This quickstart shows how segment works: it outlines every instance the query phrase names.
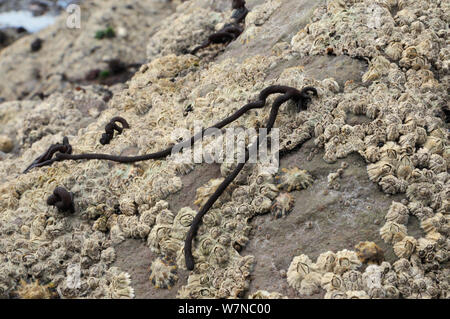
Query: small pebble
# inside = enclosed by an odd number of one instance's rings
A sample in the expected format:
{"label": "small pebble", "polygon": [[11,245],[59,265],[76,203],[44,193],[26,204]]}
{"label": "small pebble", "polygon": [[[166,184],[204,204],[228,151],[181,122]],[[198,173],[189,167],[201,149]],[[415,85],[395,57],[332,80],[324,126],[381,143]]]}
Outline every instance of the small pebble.
{"label": "small pebble", "polygon": [[341,164],[341,168],[345,169],[346,168],[350,165],[346,162],[342,162]]}
{"label": "small pebble", "polygon": [[43,43],[42,39],[38,38],[34,40],[31,44],[31,50],[32,52],[36,52],[40,50],[42,46],[42,41]]}
{"label": "small pebble", "polygon": [[12,151],[14,146],[12,139],[5,135],[0,135],[0,151],[6,153],[8,153]]}

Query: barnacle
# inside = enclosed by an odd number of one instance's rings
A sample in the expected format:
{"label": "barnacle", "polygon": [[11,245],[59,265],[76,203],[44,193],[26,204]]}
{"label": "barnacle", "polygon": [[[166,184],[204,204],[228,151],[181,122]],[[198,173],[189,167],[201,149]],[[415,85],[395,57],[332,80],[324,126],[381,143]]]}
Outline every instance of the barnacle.
{"label": "barnacle", "polygon": [[333,272],[337,260],[336,255],[335,253],[331,251],[327,251],[327,252],[320,254],[317,259],[316,263],[316,267],[317,267],[319,271],[326,272]]}
{"label": "barnacle", "polygon": [[367,170],[369,177],[369,179],[375,182],[376,182],[380,181],[383,176],[395,174],[395,168],[389,161],[383,160],[381,160],[374,164],[370,164],[367,166]]}
{"label": "barnacle", "polygon": [[109,284],[107,288],[107,297],[114,299],[127,299],[134,298],[134,290],[131,286],[131,282],[129,274],[125,272],[121,272],[117,267],[112,267],[109,271],[111,278]]}
{"label": "barnacle", "polygon": [[281,192],[275,199],[270,209],[272,214],[275,218],[280,218],[285,216],[290,213],[292,209],[294,204],[294,200],[293,196],[288,193],[284,192]]}
{"label": "barnacle", "polygon": [[339,290],[343,290],[344,286],[343,285],[343,281],[341,276],[333,273],[332,272],[328,272],[324,274],[323,275],[321,279],[321,287],[326,290],[328,291]]}
{"label": "barnacle", "polygon": [[409,258],[415,250],[417,243],[416,239],[413,237],[409,236],[405,236],[403,239],[395,243],[393,248],[396,255],[401,258]]}
{"label": "barnacle", "polygon": [[197,212],[188,207],[182,207],[174,219],[172,230],[172,237],[177,239],[182,240],[185,238],[186,233],[191,225],[194,218]]}
{"label": "barnacle", "polygon": [[21,299],[51,299],[53,295],[49,289],[53,286],[52,284],[44,285],[39,284],[39,280],[37,280],[31,283],[27,283],[26,281],[22,280],[20,282],[20,286],[18,287],[16,292]]}
{"label": "barnacle", "polygon": [[302,170],[297,167],[290,168],[282,168],[280,173],[274,177],[277,183],[277,187],[283,190],[290,192],[294,190],[299,190],[304,189],[308,187],[312,184],[313,180],[312,175],[308,174],[306,170]]}
{"label": "barnacle", "polygon": [[[200,206],[204,206],[207,201],[216,190],[219,186],[224,180],[224,178],[220,178],[216,179],[211,179],[207,184],[203,186],[198,188],[196,194],[196,198],[194,202],[195,205]],[[230,193],[226,191],[220,196],[221,200],[225,201],[230,198]]]}
{"label": "barnacle", "polygon": [[420,182],[418,183],[413,183],[409,185],[406,191],[406,194],[409,200],[414,201],[420,201],[425,204],[430,204],[432,199],[433,193],[433,185],[430,183],[424,182]]}
{"label": "barnacle", "polygon": [[115,261],[116,257],[115,249],[112,247],[110,247],[102,251],[101,252],[101,259],[104,263],[108,265],[113,263]]}
{"label": "barnacle", "polygon": [[228,251],[225,246],[224,246],[220,244],[216,244],[216,245],[212,247],[211,252],[209,256],[209,261],[214,265],[223,265],[227,263],[229,258],[229,255]]}
{"label": "barnacle", "polygon": [[[252,211],[258,214],[262,214],[267,213],[270,209],[278,218],[284,216],[290,212],[288,211],[292,208],[294,199],[291,197],[285,196],[280,193],[275,199],[274,204],[272,204],[272,200],[265,196],[256,196],[252,201],[251,205],[252,209],[250,210],[245,210],[249,212],[247,213],[252,213]],[[288,206],[282,206],[286,204]],[[274,212],[276,209],[277,213]]]}
{"label": "barnacle", "polygon": [[306,274],[304,278],[301,282],[300,288],[299,291],[302,295],[310,296],[312,295],[320,292],[320,288],[322,275],[316,272],[311,272],[307,274]]}
{"label": "barnacle", "polygon": [[408,185],[406,181],[398,178],[393,175],[388,175],[383,177],[379,180],[379,184],[384,192],[388,194],[391,194],[402,193],[406,191]]}
{"label": "barnacle", "polygon": [[354,251],[350,251],[345,249],[344,250],[338,251],[336,254],[336,264],[334,269],[334,273],[338,274],[342,274],[349,270],[355,270],[361,266],[361,263],[357,255]]}
{"label": "barnacle", "polygon": [[389,221],[404,225],[408,224],[409,212],[408,208],[404,205],[398,202],[393,201],[385,217],[386,221]]}
{"label": "barnacle", "polygon": [[450,219],[449,215],[443,215],[440,213],[438,213],[432,217],[424,219],[421,222],[421,228],[427,233],[436,232],[440,232],[444,234],[449,234],[450,225],[449,220]]}
{"label": "barnacle", "polygon": [[385,58],[381,56],[377,56],[371,61],[369,69],[362,77],[363,81],[363,82],[372,81],[378,79],[383,75],[387,74],[389,71],[390,65],[389,61]]}
{"label": "barnacle", "polygon": [[407,230],[405,226],[394,222],[389,221],[384,224],[384,225],[380,230],[380,234],[383,240],[387,243],[395,243],[402,240],[406,235],[407,234]]}
{"label": "barnacle", "polygon": [[301,283],[305,276],[309,274],[315,270],[315,266],[309,258],[309,257],[305,255],[301,255],[293,258],[293,259],[288,269],[287,274],[287,280],[290,286],[298,290],[301,288]]}
{"label": "barnacle", "polygon": [[172,288],[174,284],[178,281],[177,267],[175,263],[166,256],[164,257],[159,257],[153,261],[150,270],[150,275],[149,279],[156,288],[168,289]]}

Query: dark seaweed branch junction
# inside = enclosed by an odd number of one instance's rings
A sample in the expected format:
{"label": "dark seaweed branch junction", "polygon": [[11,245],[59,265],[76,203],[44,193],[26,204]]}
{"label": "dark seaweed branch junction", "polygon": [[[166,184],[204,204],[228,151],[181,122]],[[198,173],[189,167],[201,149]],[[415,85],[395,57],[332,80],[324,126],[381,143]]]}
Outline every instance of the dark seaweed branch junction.
{"label": "dark seaweed branch junction", "polygon": [[131,163],[155,159],[161,159],[167,157],[175,150],[180,151],[185,148],[191,146],[198,140],[213,133],[213,128],[221,129],[239,118],[250,110],[263,108],[269,95],[279,93],[290,92],[290,90],[296,90],[296,94],[292,98],[297,104],[298,111],[302,110],[306,110],[306,105],[311,98],[308,94],[310,91],[313,95],[317,95],[317,90],[313,87],[306,87],[299,91],[293,88],[285,86],[274,85],[268,87],[260,92],[258,100],[247,104],[225,119],[207,128],[202,129],[202,131],[193,136],[188,140],[179,143],[157,152],[143,155],[131,156],[120,156],[108,154],[95,153],[79,154],[73,154],[63,151],[59,152],[55,151],[50,154],[56,157],[52,159],[48,158],[44,162],[30,166],[25,172],[34,167],[41,167],[46,165],[50,165],[54,162],[68,160],[108,160],[121,163]]}
{"label": "dark seaweed branch junction", "polygon": [[[273,94],[284,94],[276,98],[272,106],[269,119],[266,125],[267,131],[267,135],[271,130],[275,122],[280,106],[288,100],[293,100],[297,105],[297,111],[307,110],[307,103],[312,99],[308,93],[317,96],[317,90],[313,87],[307,86],[300,91],[294,88],[286,86],[274,85],[266,88],[259,93],[258,100],[245,105],[228,117],[221,121],[191,137],[190,140],[184,141],[159,152],[135,156],[118,156],[107,154],[71,154],[72,149],[66,136],[63,144],[52,145],[48,151],[34,161],[25,171],[25,172],[34,167],[39,167],[51,164],[56,161],[71,160],[108,160],[123,163],[130,163],[147,160],[164,158],[171,154],[174,149],[180,151],[187,146],[191,146],[199,139],[212,133],[212,128],[220,129],[236,120],[250,110],[263,108],[268,97]],[[186,237],[185,244],[185,259],[186,265],[189,270],[193,270],[194,266],[194,260],[192,254],[192,241],[196,234],[199,226],[203,217],[228,186],[240,172],[249,158],[249,148],[247,147],[245,151],[245,159],[243,163],[239,163],[233,172],[224,180],[195,217]],[[251,151],[258,147],[261,136],[258,134],[256,142],[249,147]],[[51,157],[55,154],[55,158]]]}
{"label": "dark seaweed branch junction", "polygon": [[218,44],[222,43],[225,44],[233,41],[243,32],[243,28],[240,25],[245,19],[248,13],[248,10],[245,6],[245,0],[232,0],[232,7],[235,11],[233,13],[232,18],[234,22],[226,25],[219,31],[209,36],[208,39],[191,51],[191,54],[195,55],[199,50],[207,47],[212,44]]}
{"label": "dark seaweed branch junction", "polygon": [[[255,153],[262,139],[259,133],[255,142],[245,149],[245,157],[243,162],[238,164],[231,174],[222,182],[194,218],[185,240],[185,262],[188,270],[194,270],[194,259],[192,253],[192,242],[197,232],[203,217],[229,185],[237,176],[243,168],[248,160],[250,153]],[[266,127],[265,135],[269,134],[274,125],[280,106],[288,100],[293,100],[297,105],[297,110],[299,111],[307,109],[307,103],[310,99],[306,92],[311,92],[315,95],[317,95],[317,90],[312,87],[307,87],[300,91],[294,88],[283,86],[271,86],[261,92],[259,101],[252,103],[255,105],[259,104],[264,106],[268,95],[278,93],[282,93],[283,95],[276,98],[272,105],[270,115]]]}
{"label": "dark seaweed branch junction", "polygon": [[[112,139],[114,136],[114,130],[115,130],[120,134],[122,133],[123,129],[130,128],[129,124],[128,123],[124,118],[118,116],[112,118],[109,123],[106,124],[105,129],[105,133],[103,133],[100,142],[103,145],[109,144]],[[116,124],[117,122],[121,123],[123,127],[121,127]]]}
{"label": "dark seaweed branch junction", "polygon": [[63,137],[63,142],[62,144],[58,143],[51,145],[47,151],[43,154],[37,158],[25,169],[23,173],[26,173],[31,169],[35,167],[40,167],[50,165],[57,159],[52,159],[53,155],[57,152],[69,154],[73,153],[72,152],[72,146],[70,145],[67,137]]}

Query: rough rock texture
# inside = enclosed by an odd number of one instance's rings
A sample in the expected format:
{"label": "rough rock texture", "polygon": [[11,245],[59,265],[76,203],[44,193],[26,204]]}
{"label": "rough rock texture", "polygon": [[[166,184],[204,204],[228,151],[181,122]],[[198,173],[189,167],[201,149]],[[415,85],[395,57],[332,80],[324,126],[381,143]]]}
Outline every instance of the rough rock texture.
{"label": "rough rock texture", "polygon": [[[8,100],[27,99],[38,93],[42,93],[46,96],[54,92],[61,91],[71,86],[73,82],[78,82],[84,80],[88,72],[94,69],[107,69],[107,60],[118,59],[127,64],[141,64],[145,62],[145,48],[142,43],[158,30],[159,22],[172,11],[172,6],[156,0],[137,1],[129,0],[124,1],[114,0],[105,1],[84,1],[81,6],[81,29],[69,29],[66,24],[68,13],[64,12],[55,24],[37,33],[22,38],[13,45],[6,48],[0,52],[0,71],[2,75],[0,83],[0,97]],[[96,39],[95,36],[97,31],[106,29],[112,27],[116,36],[112,38]],[[43,39],[42,47],[39,51],[30,53],[31,43],[38,37]]]}
{"label": "rough rock texture", "polygon": [[[313,297],[336,298],[449,298],[449,163],[448,128],[444,120],[448,105],[448,3],[442,1],[378,0],[333,0],[329,1],[289,0],[249,1],[244,33],[228,46],[212,46],[196,57],[186,53],[227,22],[232,13],[225,1],[190,0],[182,3],[162,21],[159,31],[151,21],[135,44],[148,46],[130,51],[146,52],[148,60],[127,84],[113,87],[110,101],[96,85],[53,94],[43,101],[17,101],[0,104],[3,135],[15,139],[14,151],[0,155],[0,296],[11,296],[29,276],[43,285],[53,284],[60,297],[95,298],[172,297],[189,298],[250,298]],[[156,151],[180,141],[180,128],[208,127],[254,99],[262,89],[274,83],[296,87],[314,86],[319,91],[305,111],[298,113],[291,102],[282,106],[274,126],[279,129],[280,148],[292,151],[279,161],[286,170],[270,171],[264,163],[248,165],[205,216],[193,244],[195,270],[188,272],[184,260],[184,239],[200,203],[204,202],[230,170],[229,164],[188,164],[175,161],[179,156],[124,165],[105,161],[65,161],[34,169],[24,176],[21,172],[51,145],[67,135],[75,153],[142,154]],[[49,85],[44,76],[25,87],[21,70],[9,71],[16,76],[1,93],[14,100]],[[58,185],[74,193],[75,213],[66,216],[44,202]],[[357,241],[372,241],[383,249],[385,261],[378,264],[363,264],[356,251]],[[17,52],[23,52],[23,69],[31,68],[33,56],[22,47],[31,38],[23,38],[0,53],[0,68],[12,68],[11,58]],[[107,145],[98,143],[106,123],[119,114],[131,125]],[[228,126],[258,128],[266,122],[273,96],[262,110],[250,112]],[[78,73],[93,67],[104,54],[121,50],[111,44],[85,61],[77,60],[77,70],[62,65],[60,71]],[[116,2],[106,1],[85,9],[94,29],[120,20],[101,20],[103,7]],[[45,47],[58,46],[58,39],[67,32],[50,28],[41,32]],[[65,51],[68,57],[81,56],[87,47],[82,45]],[[84,27],[78,40],[92,39],[92,32]],[[210,137],[201,142],[204,147],[223,143]],[[116,12],[140,12],[141,8],[126,9],[122,1]],[[305,143],[298,151],[294,146]]]}

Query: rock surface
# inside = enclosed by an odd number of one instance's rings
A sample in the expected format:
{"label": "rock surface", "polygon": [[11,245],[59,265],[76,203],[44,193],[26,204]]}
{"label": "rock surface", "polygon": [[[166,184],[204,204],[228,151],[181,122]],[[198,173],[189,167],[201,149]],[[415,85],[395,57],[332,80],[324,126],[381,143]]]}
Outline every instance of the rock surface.
{"label": "rock surface", "polygon": [[[448,109],[448,3],[440,1],[298,0],[249,0],[244,32],[228,45],[212,45],[195,56],[187,53],[229,22],[232,14],[229,1],[109,1],[90,1],[82,6],[84,26],[79,30],[64,29],[65,15],[52,27],[21,39],[0,52],[0,96],[9,101],[0,104],[0,135],[14,142],[12,152],[0,154],[0,297],[16,297],[24,279],[54,287],[61,298],[242,298],[258,296],[276,298],[450,298],[448,257],[449,245],[449,180]],[[255,99],[261,90],[274,83],[299,88],[314,86],[318,92],[302,113],[290,102],[283,104],[275,122],[284,156],[280,160],[280,170],[270,171],[265,163],[248,164],[204,218],[193,243],[194,271],[187,271],[184,258],[184,239],[200,203],[205,202],[223,178],[231,172],[231,164],[181,163],[179,153],[168,158],[125,164],[99,160],[60,161],[22,173],[41,154],[67,136],[74,154],[91,153],[130,155],[153,153],[180,141],[182,128],[193,132],[195,126],[209,127]],[[143,64],[127,82],[108,86],[84,78],[89,71],[109,66],[103,62],[113,57],[130,64]],[[63,214],[45,202],[57,185],[73,193],[75,214]],[[258,128],[265,125],[274,98],[270,96],[264,109],[250,111],[228,127]],[[354,246],[367,240],[382,248],[385,261],[379,264],[362,263]],[[108,122],[115,116],[122,116],[131,125],[105,145],[98,143]],[[94,39],[96,31],[111,26],[118,31],[115,38]],[[43,40],[42,49],[31,54],[29,45],[37,36]],[[205,148],[224,143],[209,137],[200,143]],[[126,28],[127,37],[119,38],[119,28]],[[280,195],[294,203],[281,201],[275,204]]]}

